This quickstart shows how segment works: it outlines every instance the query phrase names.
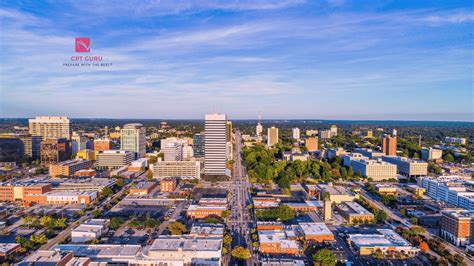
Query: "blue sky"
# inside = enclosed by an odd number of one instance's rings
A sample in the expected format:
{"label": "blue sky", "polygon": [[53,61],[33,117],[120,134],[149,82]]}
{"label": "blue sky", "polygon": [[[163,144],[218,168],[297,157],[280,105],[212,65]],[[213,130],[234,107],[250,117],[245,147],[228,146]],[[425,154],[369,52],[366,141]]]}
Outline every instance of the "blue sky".
{"label": "blue sky", "polygon": [[[474,120],[473,101],[473,2],[469,0],[435,1],[342,0],[286,1],[59,1],[0,1],[0,117],[30,117],[38,115],[66,115],[71,117],[134,118],[203,118],[205,113],[217,111],[227,113],[230,118],[256,118],[259,111],[266,118],[363,119],[411,120]],[[62,66],[74,55],[74,37],[91,37],[91,55],[99,55],[113,66],[105,68],[70,68]]]}

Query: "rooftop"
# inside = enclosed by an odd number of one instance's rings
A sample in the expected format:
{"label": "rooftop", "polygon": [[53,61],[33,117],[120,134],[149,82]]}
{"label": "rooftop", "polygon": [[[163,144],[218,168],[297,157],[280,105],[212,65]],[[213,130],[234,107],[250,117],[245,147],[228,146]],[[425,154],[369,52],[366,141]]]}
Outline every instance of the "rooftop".
{"label": "rooftop", "polygon": [[57,250],[39,250],[35,252],[34,252],[23,261],[22,263],[34,263],[38,265],[44,264],[48,264],[60,262],[66,256],[71,253]]}
{"label": "rooftop", "polygon": [[153,243],[148,251],[172,251],[176,250],[191,251],[217,251],[221,249],[222,243],[222,238],[216,238],[184,236],[162,236],[164,235],[158,237]]}
{"label": "rooftop", "polygon": [[335,186],[328,184],[318,184],[318,187],[326,192],[328,192],[332,195],[352,195],[353,193],[349,190],[346,188],[342,186]]}
{"label": "rooftop", "polygon": [[338,205],[338,207],[342,210],[347,213],[356,214],[371,214],[371,213],[359,204],[355,202],[345,202]]}
{"label": "rooftop", "polygon": [[441,212],[442,214],[451,216],[455,218],[470,218],[470,219],[474,218],[474,211],[470,211],[462,209],[450,209],[446,210],[442,210]]}
{"label": "rooftop", "polygon": [[299,227],[304,234],[307,235],[332,235],[332,233],[325,223],[318,223],[310,222],[308,223],[299,223]]}
{"label": "rooftop", "polygon": [[349,235],[349,239],[358,247],[376,246],[389,246],[404,247],[408,247],[412,245],[409,242],[403,238],[394,231],[390,229],[376,229],[380,234],[355,234]]}
{"label": "rooftop", "polygon": [[102,245],[90,245],[63,244],[55,246],[55,249],[68,252],[74,252],[75,256],[82,257],[96,258],[100,257],[104,258],[111,257],[128,257],[135,258],[136,254],[140,251],[141,247],[140,245],[110,245],[106,244]]}
{"label": "rooftop", "polygon": [[83,191],[73,190],[69,190],[67,191],[52,191],[44,193],[43,195],[50,196],[66,196],[96,196],[98,192],[94,191]]}
{"label": "rooftop", "polygon": [[156,182],[142,182],[138,183],[134,188],[137,189],[148,189],[156,185]]}
{"label": "rooftop", "polygon": [[14,249],[20,246],[19,244],[13,243],[0,243],[0,254],[5,254],[12,250],[13,249]]}
{"label": "rooftop", "polygon": [[259,239],[261,243],[278,243],[280,244],[282,248],[287,248],[298,249],[299,247],[298,243],[294,240],[291,240],[287,239],[287,236],[284,231],[280,230],[259,230],[258,233]]}
{"label": "rooftop", "polygon": [[190,231],[190,235],[193,236],[218,236],[222,237],[224,234],[224,226],[221,224],[213,224],[205,223],[203,224],[193,224]]}

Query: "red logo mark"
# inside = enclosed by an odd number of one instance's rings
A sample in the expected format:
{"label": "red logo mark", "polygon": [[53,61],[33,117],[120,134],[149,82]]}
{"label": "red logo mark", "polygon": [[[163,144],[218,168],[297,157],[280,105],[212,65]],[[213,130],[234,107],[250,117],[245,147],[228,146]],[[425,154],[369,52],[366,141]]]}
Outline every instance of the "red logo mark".
{"label": "red logo mark", "polygon": [[90,38],[76,38],[75,41],[75,51],[79,53],[90,52]]}

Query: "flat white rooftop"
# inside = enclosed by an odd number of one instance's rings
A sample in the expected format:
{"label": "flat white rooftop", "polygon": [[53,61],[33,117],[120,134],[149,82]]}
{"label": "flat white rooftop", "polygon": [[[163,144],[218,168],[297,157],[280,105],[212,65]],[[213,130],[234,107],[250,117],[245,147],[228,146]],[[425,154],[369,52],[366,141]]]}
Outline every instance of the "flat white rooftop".
{"label": "flat white rooftop", "polygon": [[325,223],[299,223],[299,226],[302,231],[305,235],[332,235],[332,233]]}
{"label": "flat white rooftop", "polygon": [[222,238],[208,238],[202,237],[180,236],[159,236],[153,243],[149,249],[149,251],[172,251],[176,250],[189,251],[217,251],[221,249],[222,243]]}

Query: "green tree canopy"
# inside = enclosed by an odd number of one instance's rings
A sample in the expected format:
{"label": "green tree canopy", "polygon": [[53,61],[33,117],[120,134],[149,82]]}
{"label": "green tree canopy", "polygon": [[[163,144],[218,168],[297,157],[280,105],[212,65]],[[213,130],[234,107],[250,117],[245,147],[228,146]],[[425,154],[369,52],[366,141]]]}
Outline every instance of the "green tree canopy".
{"label": "green tree canopy", "polygon": [[313,260],[323,266],[332,266],[336,265],[336,255],[331,250],[324,248],[325,249],[321,249],[314,254],[312,255]]}
{"label": "green tree canopy", "polygon": [[250,250],[245,248],[241,246],[238,246],[234,248],[231,253],[232,257],[233,257],[240,260],[246,260],[251,258],[251,255]]}
{"label": "green tree canopy", "polygon": [[181,235],[188,232],[186,231],[188,231],[185,225],[180,222],[176,222],[169,224],[167,228],[169,228],[168,229],[172,235]]}

